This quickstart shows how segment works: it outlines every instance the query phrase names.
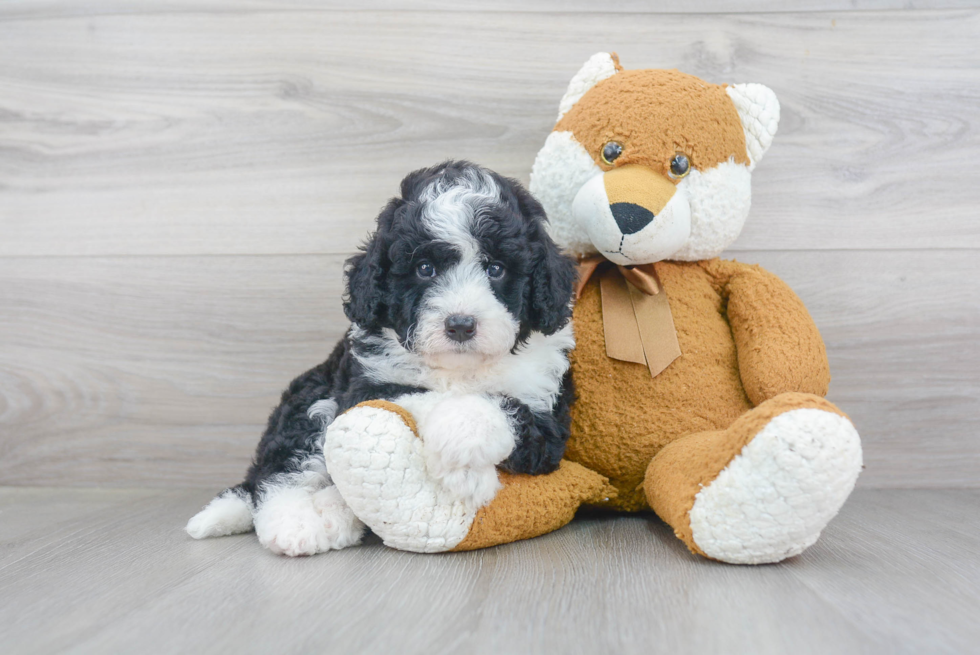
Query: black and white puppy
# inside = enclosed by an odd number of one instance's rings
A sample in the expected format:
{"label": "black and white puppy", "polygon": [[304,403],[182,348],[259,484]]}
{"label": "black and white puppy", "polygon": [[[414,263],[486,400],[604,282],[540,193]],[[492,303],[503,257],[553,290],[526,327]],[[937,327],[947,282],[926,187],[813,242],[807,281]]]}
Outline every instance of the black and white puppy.
{"label": "black and white puppy", "polygon": [[409,174],[401,184],[401,197],[392,199],[377,218],[377,229],[359,254],[347,261],[344,311],[353,324],[327,360],[293,381],[274,410],[244,482],[222,493],[188,523],[187,532],[196,539],[255,530],[262,544],[279,554],[307,555],[357,544],[365,531],[332,484],[322,454],[322,433],[334,416],[366,400],[388,399],[408,409],[415,416],[424,445],[427,471],[458,496],[481,506],[491,501],[499,487],[495,467],[518,473],[543,474],[556,470],[569,434],[569,408],[574,395],[567,356],[574,344],[569,317],[576,271],[573,262],[561,254],[546,232],[544,209],[519,183],[467,162],[453,161]]}

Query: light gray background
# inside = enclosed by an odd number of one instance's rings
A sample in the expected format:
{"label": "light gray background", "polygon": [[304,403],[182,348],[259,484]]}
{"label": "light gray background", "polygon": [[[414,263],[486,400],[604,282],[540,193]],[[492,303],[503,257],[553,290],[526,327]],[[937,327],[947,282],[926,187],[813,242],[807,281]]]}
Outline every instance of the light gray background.
{"label": "light gray background", "polygon": [[869,487],[980,486],[980,259],[980,15],[975,9],[894,10],[905,2],[856,3],[813,0],[784,3],[795,11],[769,12],[770,2],[686,2],[684,14],[656,12],[649,3],[513,3],[433,2],[411,11],[408,3],[373,1],[352,12],[345,3],[231,1],[61,2],[0,3],[0,484],[201,486],[235,482],[241,475],[269,410],[290,378],[323,359],[346,326],[340,306],[342,263],[355,249],[405,172],[450,157],[469,158],[526,181],[534,156],[553,124],[565,84],[592,52],[615,49],[627,68],[675,67],[714,82],[762,82],[774,88],[782,103],[781,131],[754,176],[754,206],[745,230],[727,256],[762,264],[785,279],[804,299],[827,342],[834,377],[829,397],[851,415],[864,439],[867,468],[859,484]]}

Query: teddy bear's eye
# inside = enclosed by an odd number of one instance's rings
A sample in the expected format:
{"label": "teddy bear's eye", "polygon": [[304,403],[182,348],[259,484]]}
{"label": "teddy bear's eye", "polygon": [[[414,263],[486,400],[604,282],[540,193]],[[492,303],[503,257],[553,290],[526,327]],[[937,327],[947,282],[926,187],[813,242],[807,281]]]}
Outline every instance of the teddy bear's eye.
{"label": "teddy bear's eye", "polygon": [[670,164],[670,176],[675,179],[679,179],[685,177],[690,171],[691,167],[688,157],[682,153],[677,153],[671,161]]}
{"label": "teddy bear's eye", "polygon": [[607,164],[612,165],[613,161],[617,159],[622,153],[623,149],[622,145],[615,141],[611,141],[604,144],[601,154],[602,160]]}

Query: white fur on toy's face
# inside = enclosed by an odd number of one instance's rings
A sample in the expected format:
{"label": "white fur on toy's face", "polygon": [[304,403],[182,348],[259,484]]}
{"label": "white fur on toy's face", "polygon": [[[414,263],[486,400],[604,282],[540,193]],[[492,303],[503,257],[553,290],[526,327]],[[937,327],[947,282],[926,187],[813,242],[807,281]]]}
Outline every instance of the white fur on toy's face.
{"label": "white fur on toy's face", "polygon": [[[779,118],[779,104],[771,90],[759,84],[737,84],[725,88],[736,109],[746,141],[747,166],[730,159],[705,170],[692,169],[687,176],[677,181],[674,193],[649,224],[631,233],[616,222],[606,194],[605,173],[570,131],[553,131],[534,160],[529,189],[543,205],[549,218],[549,232],[558,245],[572,255],[583,256],[599,254],[620,265],[643,264],[666,260],[696,261],[716,256],[737,239],[747,218],[751,202],[751,171],[771,144]],[[616,73],[612,59],[604,52],[591,58],[573,79],[561,105],[560,116],[565,114],[595,85]]]}
{"label": "white fur on toy's face", "polygon": [[596,175],[583,185],[572,202],[572,220],[587,237],[595,250],[614,263],[621,265],[640,264],[658,261],[669,258],[689,241],[691,233],[691,211],[686,192],[682,189],[676,189],[669,202],[659,211],[651,222],[637,232],[627,234],[616,222],[606,191],[603,175]]}

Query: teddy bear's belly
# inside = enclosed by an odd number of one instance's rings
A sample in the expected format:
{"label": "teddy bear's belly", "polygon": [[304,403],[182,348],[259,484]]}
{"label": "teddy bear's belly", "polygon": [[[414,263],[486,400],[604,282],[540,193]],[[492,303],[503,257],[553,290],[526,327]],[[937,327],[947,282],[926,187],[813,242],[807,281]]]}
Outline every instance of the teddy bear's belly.
{"label": "teddy bear's belly", "polygon": [[725,428],[751,407],[740,380],[734,342],[724,311],[723,299],[711,284],[708,274],[697,264],[663,262],[656,268],[668,297],[682,355],[654,379],[644,365],[610,359],[606,356],[597,279],[589,281],[573,312],[577,346],[571,357],[578,399],[572,410],[572,427],[566,457],[607,476],[621,493],[610,505],[622,509],[636,510],[647,507],[641,484],[648,465],[658,451],[673,440],[692,433]]}

